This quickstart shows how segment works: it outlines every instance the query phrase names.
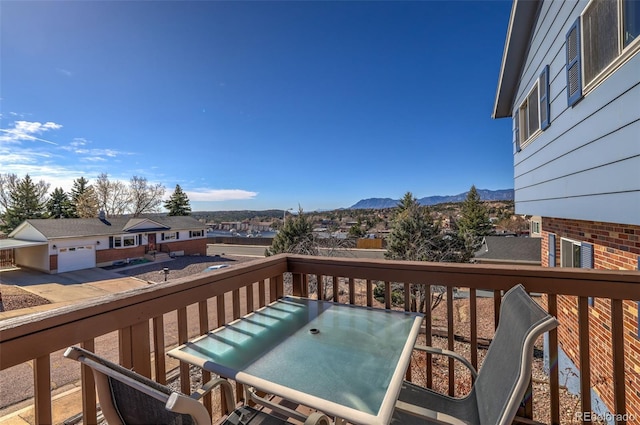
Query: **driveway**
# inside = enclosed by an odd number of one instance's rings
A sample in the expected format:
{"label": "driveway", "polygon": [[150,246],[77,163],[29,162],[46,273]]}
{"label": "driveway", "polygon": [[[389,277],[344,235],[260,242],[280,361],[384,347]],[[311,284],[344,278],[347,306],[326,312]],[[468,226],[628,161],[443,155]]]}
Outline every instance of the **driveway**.
{"label": "driveway", "polygon": [[0,284],[14,285],[48,300],[52,303],[71,302],[78,300],[97,297],[147,285],[144,281],[99,268],[88,269],[56,274],[51,274],[25,269],[14,269],[0,272]]}

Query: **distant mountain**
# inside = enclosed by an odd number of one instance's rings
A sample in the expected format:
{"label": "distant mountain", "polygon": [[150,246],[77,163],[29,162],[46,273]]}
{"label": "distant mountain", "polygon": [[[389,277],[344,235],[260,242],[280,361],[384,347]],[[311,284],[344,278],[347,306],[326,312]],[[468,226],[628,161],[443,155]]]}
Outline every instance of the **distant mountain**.
{"label": "distant mountain", "polygon": [[396,207],[399,201],[388,198],[367,198],[359,201],[348,209],[376,209],[391,208]]}
{"label": "distant mountain", "polygon": [[[359,201],[348,209],[379,209],[396,207],[400,200],[395,200],[388,198],[367,198]],[[495,190],[477,189],[480,199],[484,201],[491,201],[514,200],[514,189]],[[449,203],[462,202],[467,198],[468,191],[457,195],[445,196],[435,196],[425,197],[418,199],[419,204],[427,206],[445,203]]]}

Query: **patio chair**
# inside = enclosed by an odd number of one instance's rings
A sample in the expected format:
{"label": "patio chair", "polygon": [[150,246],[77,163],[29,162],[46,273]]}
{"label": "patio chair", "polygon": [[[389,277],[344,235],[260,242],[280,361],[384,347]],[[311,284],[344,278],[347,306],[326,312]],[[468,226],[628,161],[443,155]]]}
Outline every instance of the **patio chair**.
{"label": "patio chair", "polygon": [[455,353],[430,347],[415,347],[424,351],[456,358],[468,367],[476,380],[469,394],[462,398],[453,398],[407,382],[403,384],[391,424],[395,425],[430,424],[502,425],[511,424],[523,399],[530,380],[534,345],[535,340],[544,333],[558,326],[558,321],[547,313],[534,301],[530,298],[522,285],[517,285],[504,294],[500,310],[500,322],[478,374],[468,361]]}
{"label": "patio chair", "polygon": [[[182,394],[132,371],[98,356],[90,351],[77,347],[68,347],[63,356],[78,361],[92,369],[102,412],[109,425],[132,424],[207,425],[212,425],[212,420],[206,408],[198,400],[219,385],[225,395],[227,412],[231,412],[221,424],[228,425],[286,425],[291,423],[280,417],[276,417],[249,406],[240,406],[236,408],[231,384],[224,378],[214,378],[190,396]],[[329,425],[329,420],[325,415],[315,412],[306,419],[305,425]]]}

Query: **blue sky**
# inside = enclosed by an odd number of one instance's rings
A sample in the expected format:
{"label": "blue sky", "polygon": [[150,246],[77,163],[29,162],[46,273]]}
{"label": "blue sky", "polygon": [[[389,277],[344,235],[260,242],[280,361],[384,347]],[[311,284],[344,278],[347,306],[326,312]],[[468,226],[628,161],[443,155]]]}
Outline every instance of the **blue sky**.
{"label": "blue sky", "polygon": [[0,173],[28,174],[69,191],[73,180],[81,176],[93,181],[101,172],[116,180],[128,181],[134,174],[165,186],[169,196],[177,183],[187,192],[194,210],[297,208],[308,210],[348,207],[364,197],[400,198],[408,190],[417,197],[463,193],[473,184],[482,189],[513,188],[511,121],[490,119],[511,5],[509,1],[337,2],[274,2],[68,1],[30,2],[0,2]]}

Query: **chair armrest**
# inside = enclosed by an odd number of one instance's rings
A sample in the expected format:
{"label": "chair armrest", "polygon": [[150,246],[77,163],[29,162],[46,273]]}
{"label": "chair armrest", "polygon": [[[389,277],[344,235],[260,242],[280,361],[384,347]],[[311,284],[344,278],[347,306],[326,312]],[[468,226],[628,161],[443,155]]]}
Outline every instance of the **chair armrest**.
{"label": "chair armrest", "polygon": [[468,425],[468,423],[449,415],[431,410],[426,408],[401,401],[397,401],[395,406],[397,410],[404,412],[417,417],[429,419],[429,423],[433,423],[455,425]]}
{"label": "chair armrest", "polygon": [[467,367],[472,375],[473,379],[476,379],[478,374],[476,370],[470,362],[465,358],[454,352],[449,350],[441,349],[434,347],[419,345],[415,345],[414,349],[425,352],[433,354],[442,355],[453,358],[459,361]]}
{"label": "chair armrest", "polygon": [[222,378],[218,377],[211,380],[206,383],[189,396],[191,399],[199,400],[205,395],[215,388],[219,386],[221,387],[221,391],[225,393],[224,394],[227,406],[227,411],[232,412],[235,408],[235,401],[232,386],[227,379]]}

